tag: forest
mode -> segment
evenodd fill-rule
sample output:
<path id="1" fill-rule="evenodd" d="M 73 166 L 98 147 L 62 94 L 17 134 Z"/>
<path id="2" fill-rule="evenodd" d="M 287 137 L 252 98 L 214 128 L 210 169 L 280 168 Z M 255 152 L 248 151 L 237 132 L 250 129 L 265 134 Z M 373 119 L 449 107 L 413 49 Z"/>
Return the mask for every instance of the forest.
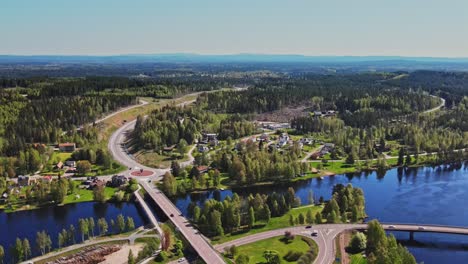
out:
<path id="1" fill-rule="evenodd" d="M 264 225 L 268 223 L 272 217 L 280 217 L 288 213 L 293 208 L 301 207 L 302 201 L 296 196 L 294 188 L 289 187 L 285 193 L 257 194 L 251 194 L 246 197 L 242 197 L 234 193 L 232 197 L 228 196 L 222 201 L 211 199 L 206 200 L 202 206 L 192 203 L 189 205 L 188 212 L 193 221 L 200 229 L 205 234 L 212 237 L 221 236 L 229 233 L 233 234 L 242 230 L 254 228 L 257 225 Z M 361 220 L 366 216 L 364 195 L 361 189 L 355 188 L 351 185 L 336 185 L 333 189 L 333 198 L 328 202 L 326 202 L 323 211 L 313 214 L 310 210 L 304 213 L 300 213 L 295 219 L 290 214 L 289 226 L 319 223 L 337 223 L 356 222 Z M 319 204 L 324 201 L 314 201 L 312 197 L 310 201 L 304 201 L 304 204 Z"/>
<path id="2" fill-rule="evenodd" d="M 216 89 L 227 84 L 222 81 L 199 78 L 169 79 L 148 79 L 120 77 L 53 78 L 44 77 L 32 77 L 28 78 L 0 78 L 0 174 L 12 177 L 19 174 L 32 173 L 45 166 L 51 153 L 48 149 L 43 147 L 65 142 L 74 142 L 78 148 L 98 145 L 100 132 L 93 122 L 100 117 L 124 107 L 138 103 L 137 96 L 146 96 L 156 98 L 170 98 L 190 92 Z M 106 157 L 104 163 L 109 164 Z M 94 152 L 101 150 L 94 148 Z"/>

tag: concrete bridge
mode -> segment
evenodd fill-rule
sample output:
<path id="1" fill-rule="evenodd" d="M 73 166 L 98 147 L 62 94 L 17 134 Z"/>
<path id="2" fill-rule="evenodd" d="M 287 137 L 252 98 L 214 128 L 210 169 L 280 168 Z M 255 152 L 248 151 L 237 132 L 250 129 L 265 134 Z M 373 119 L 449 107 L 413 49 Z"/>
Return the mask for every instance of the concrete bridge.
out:
<path id="1" fill-rule="evenodd" d="M 311 229 L 304 226 L 297 226 L 267 231 L 247 236 L 221 244 L 214 245 L 216 249 L 221 252 L 227 247 L 234 245 L 238 246 L 253 243 L 257 241 L 273 237 L 284 235 L 284 232 L 289 231 L 294 234 L 311 237 L 317 244 L 319 249 L 317 257 L 314 264 L 329 264 L 334 262 L 336 249 L 335 246 L 335 239 L 338 234 L 348 230 L 358 230 L 363 231 L 367 229 L 367 224 L 322 224 L 318 225 L 313 225 Z M 403 224 L 391 224 L 385 223 L 381 225 L 387 231 L 409 232 L 410 236 L 410 240 L 414 238 L 414 233 L 439 233 L 459 235 L 468 235 L 468 227 L 460 227 L 433 225 Z M 317 230 L 317 236 L 311 236 L 312 230 Z"/>

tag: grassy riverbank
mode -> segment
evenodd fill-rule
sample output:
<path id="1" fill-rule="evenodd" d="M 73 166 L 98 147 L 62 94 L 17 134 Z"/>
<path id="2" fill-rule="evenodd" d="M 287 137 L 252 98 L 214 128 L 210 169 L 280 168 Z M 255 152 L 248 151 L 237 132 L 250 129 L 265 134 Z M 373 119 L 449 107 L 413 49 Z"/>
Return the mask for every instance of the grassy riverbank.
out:
<path id="1" fill-rule="evenodd" d="M 322 206 L 307 205 L 299 207 L 292 209 L 282 216 L 278 217 L 272 217 L 268 223 L 261 222 L 257 222 L 255 226 L 251 229 L 247 231 L 233 234 L 228 234 L 222 237 L 213 240 L 213 244 L 221 244 L 225 242 L 233 240 L 246 236 L 262 232 L 276 229 L 289 227 L 291 226 L 289 221 L 291 214 L 295 219 L 301 212 L 304 216 L 310 208 L 314 217 L 317 212 L 321 212 L 323 208 Z"/>
<path id="2" fill-rule="evenodd" d="M 57 204 L 52 201 L 43 203 L 38 203 L 40 202 L 24 199 L 18 198 L 25 195 L 28 191 L 28 187 L 20 189 L 18 196 L 13 196 L 7 204 L 0 205 L 0 209 L 7 213 L 26 210 L 31 210 L 49 206 L 62 206 L 68 204 L 78 203 L 85 202 L 90 202 L 94 201 L 93 191 L 88 189 L 80 188 L 80 182 L 76 181 L 72 181 L 75 186 L 73 193 L 66 194 L 63 203 Z M 111 187 L 105 187 L 104 191 L 106 199 L 110 200 L 118 189 Z"/>

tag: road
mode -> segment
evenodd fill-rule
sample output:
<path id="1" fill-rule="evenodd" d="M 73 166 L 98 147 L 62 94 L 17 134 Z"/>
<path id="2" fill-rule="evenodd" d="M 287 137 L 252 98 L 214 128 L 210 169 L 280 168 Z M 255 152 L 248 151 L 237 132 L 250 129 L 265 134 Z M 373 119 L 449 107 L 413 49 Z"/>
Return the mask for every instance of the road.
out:
<path id="1" fill-rule="evenodd" d="M 224 263 L 223 259 L 218 253 L 211 245 L 210 242 L 199 233 L 182 214 L 176 206 L 159 190 L 151 183 L 144 180 L 140 181 L 140 183 L 147 192 L 150 197 L 154 200 L 165 214 L 166 214 L 177 229 L 186 239 L 191 245 L 201 258 L 207 263 L 211 263 L 215 264 L 220 263 Z"/>
<path id="2" fill-rule="evenodd" d="M 116 115 L 134 108 L 143 106 L 148 104 L 148 102 L 143 100 L 139 100 L 139 104 L 132 105 L 122 108 L 107 115 L 101 118 L 96 120 L 93 122 L 88 124 L 88 125 L 92 125 L 100 123 Z M 81 125 L 81 126 L 76 129 L 78 130 L 82 129 L 84 125 Z"/>
<path id="3" fill-rule="evenodd" d="M 433 95 L 430 96 L 436 98 L 437 98 L 441 100 L 441 102 L 438 106 L 428 110 L 424 111 L 423 114 L 425 114 L 433 112 L 439 110 L 443 107 L 445 106 L 446 102 L 447 101 L 443 98 Z"/>
<path id="4" fill-rule="evenodd" d="M 174 224 L 182 235 L 187 239 L 198 254 L 205 262 L 211 264 L 224 263 L 223 259 L 211 245 L 208 240 L 203 237 L 198 231 L 191 226 L 189 221 L 185 218 L 174 204 L 160 191 L 151 182 L 155 180 L 160 180 L 162 175 L 170 169 L 161 169 L 151 168 L 138 163 L 138 162 L 131 157 L 131 154 L 127 153 L 122 143 L 126 141 L 126 134 L 134 128 L 136 120 L 134 120 L 125 124 L 113 133 L 109 140 L 108 147 L 115 160 L 127 167 L 132 169 L 124 172 L 125 176 L 130 176 L 133 169 L 138 168 L 153 172 L 152 175 L 145 177 L 135 177 L 150 196 Z M 195 147 L 192 147 L 189 152 L 189 160 L 181 164 L 181 166 L 191 164 L 193 161 L 193 157 L 191 153 Z M 183 102 L 180 106 L 186 105 L 187 102 Z"/>
<path id="5" fill-rule="evenodd" d="M 225 247 L 229 247 L 233 245 L 238 246 L 253 243 L 257 241 L 277 236 L 283 236 L 286 230 L 296 235 L 301 235 L 310 237 L 317 243 L 319 251 L 316 259 L 313 263 L 318 264 L 329 264 L 334 262 L 335 258 L 335 239 L 337 235 L 347 230 L 362 230 L 367 229 L 367 224 L 320 224 L 308 229 L 303 226 L 299 226 L 287 228 L 283 228 L 259 233 L 244 237 L 221 244 L 215 245 L 215 249 L 223 253 Z M 385 230 L 390 231 L 422 232 L 451 234 L 464 235 L 468 235 L 468 227 L 459 227 L 432 225 L 402 224 L 395 224 L 387 223 L 381 225 Z M 311 236 L 312 230 L 318 230 L 318 236 Z"/>

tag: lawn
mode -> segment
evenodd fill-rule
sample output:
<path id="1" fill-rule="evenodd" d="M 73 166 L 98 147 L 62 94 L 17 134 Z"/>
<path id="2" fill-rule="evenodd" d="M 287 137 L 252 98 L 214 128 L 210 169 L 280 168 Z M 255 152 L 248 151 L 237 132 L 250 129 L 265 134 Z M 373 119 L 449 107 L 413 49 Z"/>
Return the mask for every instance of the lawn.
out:
<path id="1" fill-rule="evenodd" d="M 93 190 L 83 189 L 79 187 L 81 183 L 78 181 L 72 181 L 75 185 L 75 190 L 73 194 L 70 194 L 66 196 L 63 204 L 77 203 L 82 202 L 93 201 Z M 117 189 L 115 188 L 109 187 L 105 187 L 105 194 L 107 199 L 113 198 L 112 197 Z M 76 196 L 79 195 L 79 198 Z"/>
<path id="2" fill-rule="evenodd" d="M 362 254 L 358 253 L 360 254 L 357 254 L 351 255 L 350 260 L 351 260 L 351 264 L 367 264 L 367 259 L 362 256 Z"/>
<path id="3" fill-rule="evenodd" d="M 282 240 L 283 236 L 280 236 L 258 241 L 250 244 L 239 246 L 238 249 L 239 254 L 244 254 L 250 257 L 249 263 L 265 263 L 265 259 L 263 256 L 263 252 L 266 250 L 273 250 L 278 252 L 283 264 L 284 263 L 296 263 L 294 262 L 288 262 L 282 258 L 290 251 L 297 251 L 305 253 L 309 250 L 309 245 L 304 241 L 303 241 L 301 236 L 296 236 L 291 242 L 287 243 Z"/>
<path id="4" fill-rule="evenodd" d="M 135 159 L 140 163 L 147 166 L 157 168 L 169 168 L 173 160 L 175 160 L 179 162 L 179 163 L 188 160 L 188 156 L 186 155 L 181 159 L 174 159 L 174 157 L 181 156 L 175 150 L 171 152 L 162 154 L 162 155 L 152 151 L 147 151 L 143 150 L 138 152 L 134 154 Z M 187 150 L 190 150 L 193 146 L 193 145 L 187 147 Z"/>
<path id="5" fill-rule="evenodd" d="M 313 168 L 317 168 L 320 163 L 322 167 L 322 171 L 327 171 L 336 174 L 340 174 L 351 173 L 356 172 L 356 168 L 354 164 L 347 164 L 343 161 L 338 161 L 340 162 L 329 162 L 325 163 L 321 162 L 315 162 L 311 163 Z"/>
<path id="6" fill-rule="evenodd" d="M 289 219 L 291 214 L 296 218 L 301 212 L 305 216 L 308 210 L 311 209 L 314 216 L 318 212 L 322 212 L 322 207 L 320 206 L 306 205 L 308 206 L 303 206 L 296 208 L 291 209 L 289 212 L 282 216 L 278 217 L 272 217 L 268 224 L 259 223 L 258 222 L 254 228 L 246 232 L 235 234 L 227 234 L 218 240 L 213 240 L 213 243 L 218 244 L 250 235 L 266 231 L 282 228 L 290 227 Z"/>

